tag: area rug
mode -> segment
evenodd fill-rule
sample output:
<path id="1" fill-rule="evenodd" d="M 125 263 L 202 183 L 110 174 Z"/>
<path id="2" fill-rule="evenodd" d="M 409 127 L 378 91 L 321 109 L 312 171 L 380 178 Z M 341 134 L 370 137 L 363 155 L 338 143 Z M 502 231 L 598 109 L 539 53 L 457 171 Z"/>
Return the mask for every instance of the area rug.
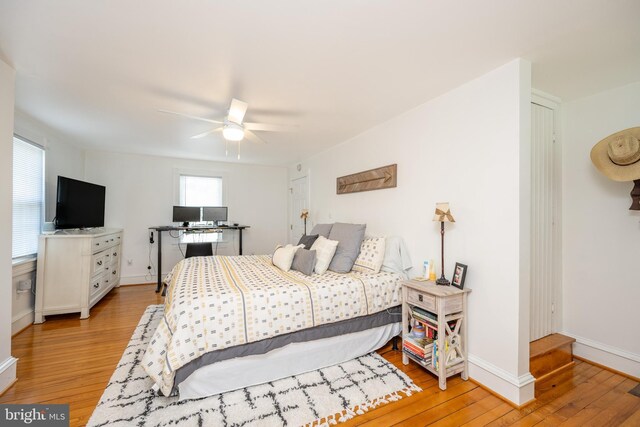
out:
<path id="1" fill-rule="evenodd" d="M 106 426 L 275 426 L 330 425 L 345 421 L 378 406 L 422 390 L 408 377 L 375 352 L 340 364 L 260 385 L 253 386 L 205 398 L 180 401 L 174 397 L 164 397 L 151 390 L 152 382 L 139 364 L 149 340 L 162 317 L 163 309 L 160 304 L 147 307 L 88 424 L 92 427 Z"/>

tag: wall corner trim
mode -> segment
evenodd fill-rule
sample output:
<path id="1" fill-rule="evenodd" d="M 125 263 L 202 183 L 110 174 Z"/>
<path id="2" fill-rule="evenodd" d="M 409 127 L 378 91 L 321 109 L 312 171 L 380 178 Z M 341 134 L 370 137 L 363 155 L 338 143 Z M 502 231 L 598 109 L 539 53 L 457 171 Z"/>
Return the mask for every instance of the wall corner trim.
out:
<path id="1" fill-rule="evenodd" d="M 0 363 L 0 395 L 14 383 L 16 379 L 17 358 L 11 356 Z"/>
<path id="2" fill-rule="evenodd" d="M 533 399 L 533 390 L 535 382 L 535 378 L 528 372 L 519 376 L 510 373 L 474 355 L 469 354 L 470 371 L 470 375 L 474 381 L 478 382 L 506 400 L 518 406 L 525 404 Z"/>

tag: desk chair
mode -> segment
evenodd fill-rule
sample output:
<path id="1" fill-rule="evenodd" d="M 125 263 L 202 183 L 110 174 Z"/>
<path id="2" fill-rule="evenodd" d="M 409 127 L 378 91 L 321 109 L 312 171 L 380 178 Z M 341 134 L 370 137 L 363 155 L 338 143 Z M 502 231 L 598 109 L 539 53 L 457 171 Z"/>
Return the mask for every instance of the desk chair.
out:
<path id="1" fill-rule="evenodd" d="M 196 256 L 212 256 L 213 254 L 212 243 L 188 243 L 186 249 L 185 258 L 188 258 Z"/>
<path id="2" fill-rule="evenodd" d="M 196 256 L 212 256 L 213 254 L 212 243 L 188 243 L 186 249 L 185 258 L 188 258 Z M 163 282 L 163 287 L 161 295 L 166 297 L 166 290 L 167 286 Z"/>

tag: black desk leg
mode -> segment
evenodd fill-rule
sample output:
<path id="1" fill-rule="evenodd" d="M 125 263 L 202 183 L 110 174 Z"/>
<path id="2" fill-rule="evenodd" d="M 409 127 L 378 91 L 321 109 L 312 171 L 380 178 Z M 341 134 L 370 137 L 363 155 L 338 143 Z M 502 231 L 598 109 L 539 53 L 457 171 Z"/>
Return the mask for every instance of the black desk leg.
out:
<path id="1" fill-rule="evenodd" d="M 238 228 L 239 238 L 239 255 L 241 255 L 243 254 L 242 243 L 242 237 L 243 231 L 241 227 L 239 230 Z"/>
<path id="2" fill-rule="evenodd" d="M 157 254 L 157 287 L 155 291 L 157 294 L 162 288 L 161 274 L 162 268 L 162 257 L 161 253 L 162 241 L 162 232 L 161 230 L 157 230 L 158 239 L 157 240 L 158 245 Z"/>

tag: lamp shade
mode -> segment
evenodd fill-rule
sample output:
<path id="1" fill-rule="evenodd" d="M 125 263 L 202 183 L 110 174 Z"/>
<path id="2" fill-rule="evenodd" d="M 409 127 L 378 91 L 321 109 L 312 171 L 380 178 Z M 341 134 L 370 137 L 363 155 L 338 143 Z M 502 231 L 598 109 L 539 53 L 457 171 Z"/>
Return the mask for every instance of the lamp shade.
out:
<path id="1" fill-rule="evenodd" d="M 456 222 L 450 211 L 449 202 L 443 202 L 441 203 L 436 203 L 435 214 L 432 221 L 445 222 Z"/>

